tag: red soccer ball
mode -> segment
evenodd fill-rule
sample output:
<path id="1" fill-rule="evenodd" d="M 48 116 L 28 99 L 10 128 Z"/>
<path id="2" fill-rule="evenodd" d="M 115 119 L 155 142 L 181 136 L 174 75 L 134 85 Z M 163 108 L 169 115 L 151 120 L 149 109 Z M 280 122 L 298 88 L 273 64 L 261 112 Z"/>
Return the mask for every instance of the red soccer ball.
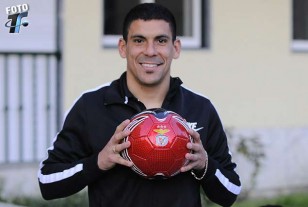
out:
<path id="1" fill-rule="evenodd" d="M 189 128 L 185 120 L 181 116 L 174 112 L 159 108 L 157 109 L 152 109 L 144 111 L 136 115 L 132 118 L 130 124 L 126 127 L 131 130 L 131 134 L 124 139 L 124 141 L 130 141 L 131 145 L 129 148 L 121 152 L 122 157 L 127 160 L 132 161 L 134 164 L 132 168 L 135 172 L 144 177 L 149 178 L 169 178 L 179 173 L 180 172 L 180 168 L 188 163 L 184 155 L 192 151 L 187 149 L 187 143 L 193 141 L 188 131 Z"/>

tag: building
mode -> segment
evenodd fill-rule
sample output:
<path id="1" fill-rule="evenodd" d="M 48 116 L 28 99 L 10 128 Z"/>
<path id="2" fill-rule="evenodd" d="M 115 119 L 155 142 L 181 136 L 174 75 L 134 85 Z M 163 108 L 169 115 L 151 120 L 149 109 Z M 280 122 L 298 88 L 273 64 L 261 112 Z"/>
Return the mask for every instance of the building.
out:
<path id="1" fill-rule="evenodd" d="M 225 126 L 233 129 L 234 137 L 257 137 L 262 144 L 265 156 L 256 179 L 253 194 L 258 195 L 286 192 L 296 189 L 306 188 L 308 184 L 305 173 L 308 169 L 307 161 L 308 156 L 305 152 L 308 140 L 308 98 L 306 90 L 308 86 L 308 28 L 307 19 L 308 3 L 304 0 L 257 0 L 249 1 L 197 0 L 185 1 L 172 0 L 156 2 L 167 2 L 176 13 L 179 23 L 184 47 L 180 58 L 173 63 L 172 76 L 180 76 L 186 86 L 209 97 L 216 107 Z M 125 69 L 125 60 L 121 59 L 116 48 L 118 36 L 113 35 L 119 28 L 122 13 L 136 2 L 146 2 L 142 0 L 128 1 L 76 1 L 68 0 L 63 2 L 55 0 L 45 4 L 33 0 L 25 1 L 30 7 L 28 15 L 29 27 L 21 27 L 20 34 L 9 34 L 8 28 L 3 27 L 0 31 L 0 97 L 0 163 L 0 174 L 21 173 L 15 171 L 17 164 L 31 169 L 29 177 L 33 176 L 32 163 L 36 167 L 43 157 L 64 117 L 65 113 L 79 96 L 85 91 L 97 87 L 118 77 Z M 250 175 L 246 167 L 250 165 L 242 156 L 238 168 L 245 188 L 251 188 Z M 31 44 L 20 47 L 12 39 L 17 42 L 19 37 L 27 38 Z M 12 6 L 16 1 L 3 0 L 0 4 L 1 8 Z M 4 8 L 0 16 L 0 21 L 4 24 L 9 20 Z"/>

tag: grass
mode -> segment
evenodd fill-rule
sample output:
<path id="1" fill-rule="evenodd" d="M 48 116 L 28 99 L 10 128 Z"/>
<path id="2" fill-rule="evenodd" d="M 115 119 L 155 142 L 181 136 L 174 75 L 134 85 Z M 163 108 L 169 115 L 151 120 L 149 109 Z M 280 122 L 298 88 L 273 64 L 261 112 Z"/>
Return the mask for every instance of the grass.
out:
<path id="1" fill-rule="evenodd" d="M 255 207 L 270 206 L 270 205 L 274 206 L 289 207 L 308 207 L 308 192 L 304 192 L 300 193 L 296 193 L 288 195 L 275 197 L 276 198 L 268 198 L 260 199 L 262 198 L 256 199 L 251 199 L 243 201 L 238 201 L 231 207 Z M 211 207 L 219 207 L 219 205 L 213 204 L 208 205 Z"/>
<path id="2" fill-rule="evenodd" d="M 23 206 L 30 207 L 84 207 L 88 206 L 88 202 L 87 193 L 80 193 L 64 198 L 47 201 L 40 197 L 17 197 L 10 200 L 10 203 Z"/>
<path id="3" fill-rule="evenodd" d="M 262 199 L 251 199 L 243 201 L 238 201 L 231 207 L 260 207 L 270 205 L 274 206 L 289 207 L 308 207 L 308 192 L 304 192 L 302 193 L 296 193 L 284 196 L 281 196 L 269 199 L 270 198 Z M 51 201 L 45 201 L 41 198 L 27 198 L 29 197 L 21 198 L 16 198 L 10 201 L 12 203 L 24 206 L 35 207 L 55 207 L 53 206 L 62 207 L 84 207 L 88 206 L 87 195 L 86 193 L 80 193 L 74 195 L 67 198 L 59 199 Z M 210 207 L 219 207 L 219 205 L 214 204 L 207 201 L 205 206 Z"/>

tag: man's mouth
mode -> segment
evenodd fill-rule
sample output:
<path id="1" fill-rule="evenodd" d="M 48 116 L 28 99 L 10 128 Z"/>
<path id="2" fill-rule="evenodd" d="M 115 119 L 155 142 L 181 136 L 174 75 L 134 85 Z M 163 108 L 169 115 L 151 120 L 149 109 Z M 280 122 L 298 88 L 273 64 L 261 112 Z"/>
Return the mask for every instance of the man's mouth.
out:
<path id="1" fill-rule="evenodd" d="M 148 68 L 154 68 L 159 66 L 160 65 L 162 64 L 148 63 L 141 63 L 142 66 Z"/>

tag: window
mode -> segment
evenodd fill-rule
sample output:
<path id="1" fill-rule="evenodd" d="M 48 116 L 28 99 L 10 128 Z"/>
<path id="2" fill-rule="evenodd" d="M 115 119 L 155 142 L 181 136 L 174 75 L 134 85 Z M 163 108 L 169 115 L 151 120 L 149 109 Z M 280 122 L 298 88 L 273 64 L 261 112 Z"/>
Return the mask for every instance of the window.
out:
<path id="1" fill-rule="evenodd" d="M 170 9 L 173 13 L 176 19 L 177 23 L 178 32 L 177 36 L 181 39 L 183 48 L 204 48 L 208 47 L 208 8 L 208 0 L 193 0 L 189 1 L 185 0 L 132 0 L 128 1 L 116 0 L 104 0 L 104 13 L 104 22 L 102 42 L 104 47 L 116 47 L 119 39 L 122 33 L 122 23 L 126 14 L 131 8 L 140 3 L 151 2 L 155 2 L 163 5 Z"/>
<path id="2" fill-rule="evenodd" d="M 295 51 L 308 51 L 308 1 L 306 0 L 293 0 L 293 7 L 292 5 L 293 13 L 293 34 L 292 49 Z"/>

